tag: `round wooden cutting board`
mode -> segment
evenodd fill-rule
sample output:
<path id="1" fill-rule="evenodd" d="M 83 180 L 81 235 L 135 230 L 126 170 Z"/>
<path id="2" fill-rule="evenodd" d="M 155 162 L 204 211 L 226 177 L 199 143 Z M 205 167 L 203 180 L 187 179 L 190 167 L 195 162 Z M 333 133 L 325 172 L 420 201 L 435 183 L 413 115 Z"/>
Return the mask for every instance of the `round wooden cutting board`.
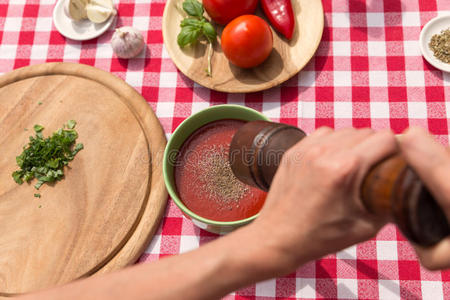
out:
<path id="1" fill-rule="evenodd" d="M 324 26 L 324 14 L 321 0 L 292 0 L 296 24 L 294 34 L 290 42 L 272 29 L 274 41 L 274 48 L 270 56 L 263 64 L 251 69 L 243 69 L 235 66 L 228 61 L 221 49 L 220 38 L 224 26 L 214 24 L 218 34 L 218 39 L 214 46 L 214 54 L 212 60 L 212 77 L 206 76 L 207 62 L 206 55 L 207 47 L 205 43 L 198 43 L 194 46 L 187 46 L 181 50 L 177 43 L 177 36 L 180 31 L 180 22 L 186 16 L 181 7 L 182 0 L 168 0 L 164 10 L 162 27 L 164 44 L 171 58 L 179 70 L 192 80 L 208 88 L 219 91 L 233 93 L 243 93 L 260 91 L 281 84 L 299 72 L 310 60 L 316 51 L 320 43 Z M 258 9 L 256 14 L 266 19 L 263 13 Z"/>
<path id="2" fill-rule="evenodd" d="M 165 208 L 167 196 L 162 175 L 162 159 L 166 140 L 160 124 L 150 107 L 136 91 L 122 80 L 109 73 L 84 65 L 65 63 L 50 63 L 19 69 L 0 77 L 0 190 L 0 297 L 28 292 L 71 281 L 84 276 L 111 271 L 135 262 L 145 249 L 156 230 Z M 39 191 L 34 190 L 35 179 L 29 184 L 17 185 L 10 175 L 18 168 L 14 158 L 21 153 L 30 135 L 34 135 L 33 126 L 39 124 L 45 127 L 43 134 L 49 136 L 69 120 L 76 120 L 79 137 L 76 143 L 84 143 L 84 148 L 65 169 L 65 178 L 53 185 L 44 184 Z M 33 197 L 38 191 L 42 198 Z"/>

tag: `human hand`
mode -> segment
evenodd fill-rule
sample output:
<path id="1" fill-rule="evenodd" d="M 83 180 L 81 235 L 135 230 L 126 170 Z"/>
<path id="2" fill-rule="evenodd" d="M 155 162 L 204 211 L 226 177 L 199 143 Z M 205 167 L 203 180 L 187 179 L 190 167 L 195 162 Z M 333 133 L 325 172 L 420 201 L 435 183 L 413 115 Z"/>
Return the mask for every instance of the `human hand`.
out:
<path id="1" fill-rule="evenodd" d="M 447 180 L 450 175 L 450 152 L 438 143 L 424 130 L 420 128 L 410 128 L 399 139 L 399 145 L 404 157 L 408 163 L 416 172 L 434 196 L 437 202 L 443 210 L 450 222 L 450 182 Z M 426 248 L 415 245 L 414 247 L 423 266 L 432 270 L 450 268 L 450 236 L 434 246 Z"/>
<path id="2" fill-rule="evenodd" d="M 387 221 L 367 212 L 362 205 L 360 198 L 360 186 L 368 170 L 381 160 L 397 152 L 397 143 L 393 133 L 386 131 L 376 133 L 370 129 L 346 129 L 338 131 L 323 127 L 304 139 L 286 152 L 275 176 L 265 204 L 259 216 L 252 225 L 264 231 L 265 247 L 274 254 L 274 266 L 281 273 L 291 272 L 300 264 L 340 250 L 373 237 Z"/>

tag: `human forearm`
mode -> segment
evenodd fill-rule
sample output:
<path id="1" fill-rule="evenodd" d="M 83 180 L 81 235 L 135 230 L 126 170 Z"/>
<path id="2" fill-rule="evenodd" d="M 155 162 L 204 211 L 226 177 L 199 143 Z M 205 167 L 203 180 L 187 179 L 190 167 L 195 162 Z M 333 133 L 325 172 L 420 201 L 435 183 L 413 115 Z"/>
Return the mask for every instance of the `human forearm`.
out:
<path id="1" fill-rule="evenodd" d="M 166 258 L 154 263 L 144 264 L 102 277 L 88 279 L 36 295 L 32 295 L 34 299 L 106 299 L 214 299 L 252 283 L 286 274 L 295 270 L 301 264 L 339 250 L 372 237 L 384 223 L 365 211 L 359 198 L 359 187 L 367 169 L 376 162 L 396 152 L 397 146 L 394 136 L 390 132 L 376 133 L 368 129 L 358 130 L 351 129 L 335 132 L 328 128 L 321 128 L 285 153 L 281 164 L 259 216 L 253 223 L 228 235 L 183 255 Z M 297 158 L 301 154 L 301 163 Z"/>
<path id="2" fill-rule="evenodd" d="M 254 282 L 270 278 L 283 273 L 279 266 L 273 264 L 273 251 L 268 247 L 261 247 L 264 234 L 260 229 L 250 225 L 245 228 L 209 243 L 196 250 L 181 255 L 166 258 L 154 263 L 147 263 L 136 266 L 105 276 L 93 277 L 50 290 L 30 295 L 32 299 L 156 299 L 180 299 L 180 295 L 185 299 L 212 299 L 221 297 L 232 291 Z"/>

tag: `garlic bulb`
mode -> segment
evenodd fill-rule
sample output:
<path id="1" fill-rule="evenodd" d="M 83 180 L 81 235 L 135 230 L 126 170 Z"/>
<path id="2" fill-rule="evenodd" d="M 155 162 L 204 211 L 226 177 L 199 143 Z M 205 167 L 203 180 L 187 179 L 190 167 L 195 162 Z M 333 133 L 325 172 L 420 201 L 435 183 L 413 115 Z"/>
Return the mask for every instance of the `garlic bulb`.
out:
<path id="1" fill-rule="evenodd" d="M 143 49 L 145 45 L 143 35 L 136 29 L 132 27 L 127 26 L 120 28 L 116 29 L 116 30 L 112 37 L 111 41 L 111 45 L 113 50 L 119 58 L 131 58 L 137 56 Z"/>

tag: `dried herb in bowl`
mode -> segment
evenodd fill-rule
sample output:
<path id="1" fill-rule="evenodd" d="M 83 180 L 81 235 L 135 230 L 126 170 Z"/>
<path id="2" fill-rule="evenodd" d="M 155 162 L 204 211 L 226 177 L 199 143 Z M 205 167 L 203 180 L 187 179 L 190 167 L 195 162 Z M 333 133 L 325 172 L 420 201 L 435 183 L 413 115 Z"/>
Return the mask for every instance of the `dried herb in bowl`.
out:
<path id="1" fill-rule="evenodd" d="M 445 63 L 450 63 L 450 28 L 449 28 L 445 30 L 442 30 L 440 34 L 436 34 L 432 36 L 431 41 L 430 39 L 429 47 L 433 52 L 435 57 L 441 61 Z"/>
<path id="2" fill-rule="evenodd" d="M 30 136 L 28 145 L 24 147 L 23 151 L 16 159 L 17 165 L 21 168 L 13 173 L 12 176 L 16 183 L 21 184 L 25 181 L 29 182 L 35 178 L 38 180 L 34 187 L 38 189 L 46 182 L 50 183 L 61 180 L 64 175 L 64 168 L 69 162 L 73 160 L 76 154 L 83 149 L 83 144 L 75 144 L 78 137 L 78 132 L 74 129 L 77 122 L 70 120 L 62 128 L 55 132 L 50 137 L 44 138 L 42 134 L 44 127 L 40 125 L 34 125 L 36 136 Z"/>

